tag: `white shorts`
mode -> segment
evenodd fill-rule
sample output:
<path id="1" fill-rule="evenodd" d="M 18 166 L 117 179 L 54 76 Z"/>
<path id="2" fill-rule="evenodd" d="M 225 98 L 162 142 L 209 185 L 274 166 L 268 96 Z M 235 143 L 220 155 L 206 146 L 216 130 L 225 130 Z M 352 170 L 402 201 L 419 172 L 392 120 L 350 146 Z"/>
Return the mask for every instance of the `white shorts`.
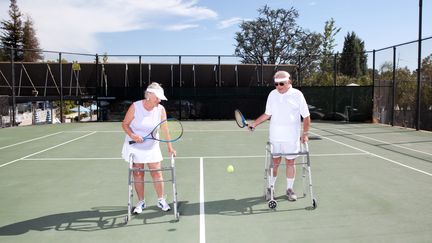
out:
<path id="1" fill-rule="evenodd" d="M 296 142 L 271 142 L 272 146 L 272 154 L 288 154 L 299 153 L 300 151 L 300 142 L 299 140 Z M 283 156 L 287 159 L 294 159 L 298 157 L 300 155 L 285 155 L 287 156 Z M 273 158 L 277 158 L 281 157 L 281 155 L 274 155 Z"/>

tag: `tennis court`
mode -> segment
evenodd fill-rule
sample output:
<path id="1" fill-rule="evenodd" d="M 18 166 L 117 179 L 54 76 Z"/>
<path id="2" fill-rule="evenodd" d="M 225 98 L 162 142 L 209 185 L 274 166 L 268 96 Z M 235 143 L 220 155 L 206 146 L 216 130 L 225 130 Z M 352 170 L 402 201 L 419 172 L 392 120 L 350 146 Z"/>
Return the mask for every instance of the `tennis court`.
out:
<path id="1" fill-rule="evenodd" d="M 278 203 L 276 210 L 269 209 L 263 195 L 263 182 L 265 149 L 268 133 L 268 122 L 252 132 L 238 128 L 234 121 L 185 121 L 185 135 L 174 145 L 177 151 L 176 168 L 180 220 L 176 223 L 172 212 L 162 212 L 155 206 L 156 198 L 152 185 L 146 184 L 146 200 L 148 205 L 144 213 L 133 217 L 127 226 L 123 223 L 127 212 L 127 164 L 119 157 L 124 136 L 119 123 L 83 123 L 19 127 L 0 129 L 0 242 L 126 242 L 142 241 L 155 242 L 340 242 L 430 242 L 432 237 L 432 133 L 382 125 L 312 122 L 310 148 L 314 194 L 318 201 L 318 208 L 310 210 L 310 200 L 301 197 L 297 202 L 289 202 L 284 195 L 285 181 L 282 167 L 276 185 L 276 196 Z M 172 202 L 171 185 L 166 183 L 167 202 Z M 227 173 L 226 168 L 230 164 L 234 165 L 235 173 Z M 301 187 L 301 179 L 297 178 L 294 189 Z M 161 149 L 167 156 L 164 144 Z"/>

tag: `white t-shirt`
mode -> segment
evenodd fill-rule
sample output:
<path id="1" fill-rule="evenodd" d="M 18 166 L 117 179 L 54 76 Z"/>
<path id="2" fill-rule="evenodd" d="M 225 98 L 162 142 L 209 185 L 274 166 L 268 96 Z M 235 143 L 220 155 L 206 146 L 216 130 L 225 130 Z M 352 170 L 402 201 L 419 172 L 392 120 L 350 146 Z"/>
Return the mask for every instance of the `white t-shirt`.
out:
<path id="1" fill-rule="evenodd" d="M 136 143 L 129 146 L 129 143 L 132 139 L 126 134 L 124 145 L 123 144 L 122 156 L 127 162 L 131 153 L 134 155 L 134 163 L 140 163 L 159 162 L 163 159 L 158 141 L 151 139 L 147 139 L 140 143 Z M 149 111 L 145 109 L 142 100 L 133 103 L 135 111 L 133 120 L 130 125 L 131 130 L 136 134 L 145 137 L 161 122 L 161 115 L 164 108 L 161 104 Z"/>
<path id="2" fill-rule="evenodd" d="M 286 93 L 282 94 L 277 91 L 277 89 L 271 91 L 268 97 L 266 107 L 265 114 L 271 116 L 269 132 L 269 138 L 270 142 L 282 142 L 292 144 L 299 144 L 301 125 L 301 117 L 305 118 L 310 115 L 306 101 L 302 93 L 297 89 L 290 87 Z"/>

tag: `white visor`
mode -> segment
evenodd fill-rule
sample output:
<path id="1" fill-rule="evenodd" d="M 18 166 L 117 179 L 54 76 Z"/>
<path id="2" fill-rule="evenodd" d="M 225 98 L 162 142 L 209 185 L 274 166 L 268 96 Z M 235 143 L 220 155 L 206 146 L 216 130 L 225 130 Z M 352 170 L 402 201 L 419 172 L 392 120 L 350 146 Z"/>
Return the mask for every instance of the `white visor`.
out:
<path id="1" fill-rule="evenodd" d="M 156 95 L 156 97 L 160 99 L 161 100 L 167 100 L 167 98 L 165 97 L 163 89 L 157 89 L 151 88 L 147 88 L 147 90 L 145 91 L 150 92 Z"/>

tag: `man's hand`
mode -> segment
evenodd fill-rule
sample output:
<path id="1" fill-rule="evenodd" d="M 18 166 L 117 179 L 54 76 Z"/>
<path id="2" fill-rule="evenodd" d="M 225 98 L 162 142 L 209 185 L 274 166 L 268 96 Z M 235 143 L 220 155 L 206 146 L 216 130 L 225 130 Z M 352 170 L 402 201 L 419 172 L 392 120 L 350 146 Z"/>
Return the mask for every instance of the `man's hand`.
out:
<path id="1" fill-rule="evenodd" d="M 309 133 L 302 133 L 301 139 L 301 143 L 304 143 L 309 141 L 308 134 Z"/>

